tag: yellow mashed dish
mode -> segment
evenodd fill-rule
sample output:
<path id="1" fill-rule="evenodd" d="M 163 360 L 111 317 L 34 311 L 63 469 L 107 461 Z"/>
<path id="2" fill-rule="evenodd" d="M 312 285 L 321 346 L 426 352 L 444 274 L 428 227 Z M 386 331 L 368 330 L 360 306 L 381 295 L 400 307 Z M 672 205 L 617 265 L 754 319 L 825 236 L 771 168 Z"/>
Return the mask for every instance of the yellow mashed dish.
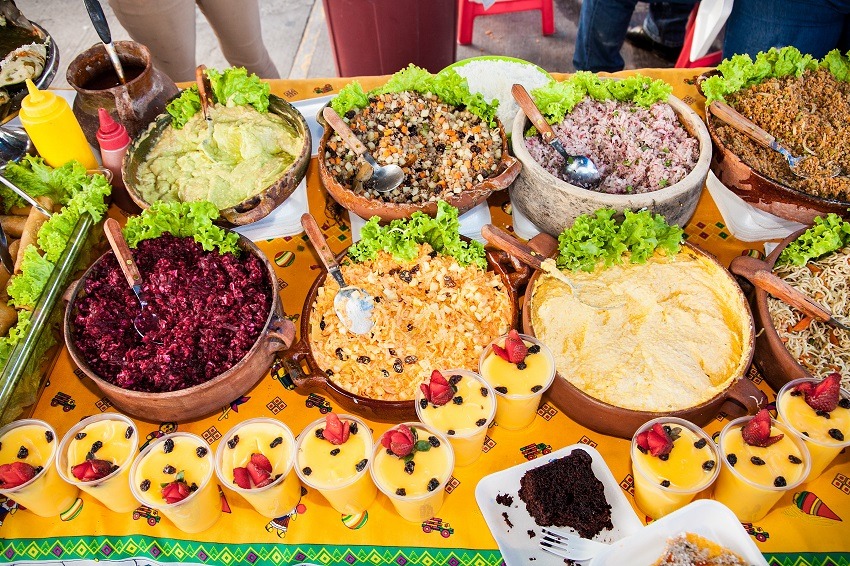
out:
<path id="1" fill-rule="evenodd" d="M 624 263 L 590 273 L 582 272 L 569 273 L 569 277 L 580 286 L 585 283 L 588 289 L 598 281 L 610 288 L 612 294 L 623 299 L 612 309 L 593 308 L 579 301 L 568 286 L 551 275 L 542 272 L 533 290 L 530 309 L 535 335 L 552 349 L 559 374 L 582 391 L 604 402 L 624 408 L 657 412 L 685 409 L 709 400 L 727 387 L 732 379 L 746 368 L 752 331 L 749 313 L 737 287 L 728 275 L 712 261 L 684 246 L 680 253 L 671 257 L 656 254 L 645 264 Z"/>

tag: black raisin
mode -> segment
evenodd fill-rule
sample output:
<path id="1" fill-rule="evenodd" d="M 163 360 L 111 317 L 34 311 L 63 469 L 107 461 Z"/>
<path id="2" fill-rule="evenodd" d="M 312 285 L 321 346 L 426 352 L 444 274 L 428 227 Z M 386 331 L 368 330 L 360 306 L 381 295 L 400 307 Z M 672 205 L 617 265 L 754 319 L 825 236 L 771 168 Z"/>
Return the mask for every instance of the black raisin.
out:
<path id="1" fill-rule="evenodd" d="M 52 431 L 46 429 L 45 434 L 45 438 L 47 442 L 48 443 L 52 442 L 54 438 L 54 435 Z"/>
<path id="2" fill-rule="evenodd" d="M 412 276 L 409 270 L 401 270 L 399 273 L 399 279 L 406 283 L 410 283 L 412 280 Z"/>
<path id="3" fill-rule="evenodd" d="M 457 374 L 451 376 L 448 381 L 449 385 L 453 386 L 453 387 L 457 385 L 462 379 L 462 376 Z"/>
<path id="4" fill-rule="evenodd" d="M 668 425 L 663 425 L 663 428 L 665 432 L 669 435 L 671 434 L 672 430 L 672 428 Z"/>
<path id="5" fill-rule="evenodd" d="M 384 378 L 388 378 L 390 375 L 389 371 L 385 369 L 383 369 L 382 368 L 381 373 Z"/>
<path id="6" fill-rule="evenodd" d="M 275 448 L 280 445 L 283 441 L 282 437 L 279 436 L 274 439 L 273 440 L 270 444 L 270 448 Z"/>
<path id="7" fill-rule="evenodd" d="M 322 439 L 324 438 L 323 434 L 324 430 L 323 428 L 319 428 L 315 430 L 314 434 L 316 437 L 317 438 Z"/>
<path id="8" fill-rule="evenodd" d="M 24 459 L 28 457 L 29 453 L 28 449 L 24 446 L 21 446 L 17 454 L 17 458 L 20 459 Z"/>
<path id="9" fill-rule="evenodd" d="M 130 439 L 133 435 L 134 434 L 134 430 L 132 426 L 128 426 L 125 432 L 125 437 L 126 439 Z"/>
<path id="10" fill-rule="evenodd" d="M 411 274 L 415 274 L 419 272 L 420 270 L 421 269 L 419 264 L 415 264 L 410 270 Z"/>
<path id="11" fill-rule="evenodd" d="M 475 136 L 471 134 L 467 137 L 466 141 L 467 143 L 471 143 L 475 141 Z"/>
<path id="12" fill-rule="evenodd" d="M 541 349 L 539 345 L 535 344 L 531 345 L 528 349 L 529 354 L 535 354 L 539 353 Z"/>
<path id="13" fill-rule="evenodd" d="M 381 301 L 381 297 L 376 296 L 374 299 L 374 300 L 376 303 L 380 303 Z"/>
<path id="14" fill-rule="evenodd" d="M 713 469 L 715 465 L 715 461 L 713 460 L 706 460 L 702 465 L 703 470 L 708 471 L 712 470 Z"/>
<path id="15" fill-rule="evenodd" d="M 326 323 L 324 317 L 322 317 L 319 324 L 320 330 L 325 330 L 326 326 Z"/>
<path id="16" fill-rule="evenodd" d="M 151 484 L 150 480 L 146 479 L 141 482 L 140 486 L 140 490 L 144 492 L 148 491 L 148 488 L 149 490 Z"/>
<path id="17" fill-rule="evenodd" d="M 792 390 L 790 394 L 792 396 L 801 396 L 802 394 L 802 392 L 796 390 Z"/>
<path id="18" fill-rule="evenodd" d="M 485 387 L 481 387 L 480 390 L 482 396 L 485 397 L 489 396 L 489 390 Z"/>
<path id="19" fill-rule="evenodd" d="M 817 410 L 819 411 L 816 411 L 816 415 L 822 417 L 826 419 L 830 419 L 831 417 L 829 412 L 821 410 Z"/>
<path id="20" fill-rule="evenodd" d="M 227 445 L 230 449 L 234 449 L 237 445 L 238 444 L 240 439 L 238 435 L 234 435 L 227 443 Z"/>
<path id="21" fill-rule="evenodd" d="M 536 385 L 531 388 L 531 392 L 535 393 L 540 391 L 542 389 L 542 385 Z"/>
<path id="22" fill-rule="evenodd" d="M 86 460 L 93 460 L 95 459 L 95 455 L 92 452 L 88 451 L 85 457 Z"/>
<path id="23" fill-rule="evenodd" d="M 393 370 L 397 373 L 402 373 L 404 370 L 402 363 L 400 359 L 396 359 L 393 365 Z"/>
<path id="24" fill-rule="evenodd" d="M 428 439 L 429 444 L 433 447 L 438 447 L 440 446 L 440 442 L 438 438 L 434 436 L 429 436 Z"/>
<path id="25" fill-rule="evenodd" d="M 358 425 L 355 421 L 350 421 L 350 425 L 349 430 L 350 434 L 356 435 L 358 432 Z"/>
<path id="26" fill-rule="evenodd" d="M 788 484 L 783 476 L 777 476 L 774 481 L 774 486 L 777 487 L 784 487 Z"/>
<path id="27" fill-rule="evenodd" d="M 428 403 L 427 399 L 423 398 L 420 401 L 420 406 L 422 409 L 426 409 L 428 405 Z"/>
<path id="28" fill-rule="evenodd" d="M 449 288 L 453 288 L 456 287 L 456 283 L 452 277 L 445 274 L 444 279 L 444 286 Z"/>
<path id="29" fill-rule="evenodd" d="M 438 153 L 442 153 L 445 151 L 446 147 L 446 145 L 442 143 L 438 143 L 435 145 L 435 149 Z"/>
<path id="30" fill-rule="evenodd" d="M 166 465 L 163 469 L 163 473 L 171 475 L 176 473 L 176 469 L 174 466 L 170 465 Z"/>
<path id="31" fill-rule="evenodd" d="M 452 436 L 456 433 L 454 429 L 448 429 L 447 431 L 447 435 Z"/>
<path id="32" fill-rule="evenodd" d="M 516 365 L 519 370 L 523 370 L 527 368 L 527 364 L 523 361 L 522 362 L 518 362 Z"/>
<path id="33" fill-rule="evenodd" d="M 662 454 L 657 457 L 661 460 L 664 461 L 670 460 L 669 459 L 669 454 Z"/>
<path id="34" fill-rule="evenodd" d="M 80 432 L 75 435 L 75 439 L 80 440 L 81 440 L 87 436 L 87 433 L 83 432 Z"/>
<path id="35" fill-rule="evenodd" d="M 397 355 L 396 350 L 392 348 L 389 348 L 388 352 L 390 356 L 396 357 Z"/>
<path id="36" fill-rule="evenodd" d="M 495 390 L 496 391 L 503 394 L 507 394 L 508 391 L 507 387 L 503 386 L 499 386 L 494 388 Z"/>
<path id="37" fill-rule="evenodd" d="M 101 449 L 103 445 L 102 441 L 98 440 L 93 443 L 90 450 L 93 453 L 95 453 Z"/>
<path id="38" fill-rule="evenodd" d="M 332 377 L 334 374 L 333 370 L 329 369 L 328 369 L 324 371 L 328 377 Z"/>
<path id="39" fill-rule="evenodd" d="M 736 465 L 737 461 L 737 456 L 734 454 L 728 454 L 727 456 L 727 460 L 729 464 L 733 467 Z"/>
<path id="40" fill-rule="evenodd" d="M 798 457 L 792 454 L 788 454 L 788 459 L 791 463 L 796 464 L 801 464 L 802 460 Z"/>
<path id="41" fill-rule="evenodd" d="M 349 109 L 344 115 L 344 117 L 350 120 L 356 115 L 356 111 L 352 109 Z"/>
<path id="42" fill-rule="evenodd" d="M 419 135 L 418 134 L 418 128 L 414 125 L 409 125 L 408 128 L 408 135 L 413 136 Z"/>
<path id="43" fill-rule="evenodd" d="M 363 458 L 365 459 L 363 459 L 357 463 L 355 467 L 357 472 L 361 472 L 366 467 L 368 463 L 368 459 Z"/>
<path id="44" fill-rule="evenodd" d="M 173 451 L 174 447 L 174 443 L 173 439 L 170 438 L 165 441 L 163 445 L 163 449 L 164 453 L 169 453 Z M 237 439 L 236 440 L 237 443 L 238 441 L 238 436 L 233 438 Z M 234 444 L 231 448 L 235 446 L 235 442 Z"/>
<path id="45" fill-rule="evenodd" d="M 394 455 L 393 451 L 389 448 L 386 449 L 386 454 L 389 455 Z"/>
<path id="46" fill-rule="evenodd" d="M 850 399 L 846 398 L 843 398 L 839 401 L 838 406 L 845 409 L 850 409 Z"/>
<path id="47" fill-rule="evenodd" d="M 660 484 L 663 487 L 670 487 L 671 484 L 670 481 L 665 479 L 666 480 L 662 480 Z"/>
<path id="48" fill-rule="evenodd" d="M 196 452 L 197 457 L 202 458 L 203 458 L 207 455 L 208 451 L 206 447 L 201 446 L 197 447 Z"/>
<path id="49" fill-rule="evenodd" d="M 480 147 L 476 145 L 471 145 L 469 149 L 473 154 L 477 154 L 481 152 L 482 151 Z"/>
<path id="50" fill-rule="evenodd" d="M 194 481 L 189 487 L 190 492 L 194 492 L 198 490 L 199 488 L 199 487 Z"/>
<path id="51" fill-rule="evenodd" d="M 759 457 L 757 456 L 752 456 L 750 460 L 753 465 L 760 466 L 765 465 L 765 461 Z"/>
<path id="52" fill-rule="evenodd" d="M 457 396 L 452 399 L 452 400 L 454 404 L 459 405 L 463 404 L 463 400 L 462 396 Z"/>
<path id="53" fill-rule="evenodd" d="M 359 363 L 364 364 L 369 364 L 371 361 L 370 357 L 363 355 L 365 356 L 361 356 L 357 357 L 356 361 Z"/>
<path id="54" fill-rule="evenodd" d="M 417 357 L 412 355 L 409 355 L 404 358 L 404 363 L 409 364 L 417 363 L 418 359 Z"/>
<path id="55" fill-rule="evenodd" d="M 408 323 L 407 328 L 407 330 L 408 332 L 413 331 L 414 326 L 410 323 Z"/>
<path id="56" fill-rule="evenodd" d="M 701 449 L 706 446 L 707 442 L 704 438 L 700 439 L 694 443 L 694 447 L 698 449 Z"/>
<path id="57" fill-rule="evenodd" d="M 342 449 L 336 448 L 332 450 L 331 449 L 330 454 L 331 456 L 335 456 L 339 454 L 341 450 Z"/>
<path id="58" fill-rule="evenodd" d="M 307 476 L 311 475 L 312 471 L 313 470 L 309 467 L 305 467 L 302 469 L 302 473 L 306 476 Z"/>
<path id="59" fill-rule="evenodd" d="M 403 488 L 398 488 L 395 493 L 399 496 L 406 496 L 406 490 Z"/>
<path id="60" fill-rule="evenodd" d="M 407 475 L 411 475 L 414 473 L 415 465 L 414 460 L 410 460 L 405 463 L 404 468 L 405 473 L 409 474 Z"/>
<path id="61" fill-rule="evenodd" d="M 636 445 L 638 450 L 642 453 L 645 454 L 649 453 L 648 452 L 648 449 L 643 447 L 639 445 Z"/>
<path id="62" fill-rule="evenodd" d="M 486 419 L 482 418 L 482 419 L 477 420 L 475 424 L 479 427 L 484 426 L 486 423 Z"/>
<path id="63" fill-rule="evenodd" d="M 828 433 L 830 437 L 836 440 L 841 442 L 844 441 L 844 437 L 843 433 L 839 429 L 833 428 L 834 429 L 829 429 Z"/>
<path id="64" fill-rule="evenodd" d="M 335 350 L 335 354 L 338 359 L 343 361 L 348 359 L 348 357 L 343 351 L 341 347 L 339 347 Z"/>
<path id="65" fill-rule="evenodd" d="M 34 475 L 38 475 L 39 474 L 44 470 L 43 466 L 37 466 L 34 470 Z M 117 466 L 113 466 L 113 472 L 115 468 L 116 470 L 117 468 Z"/>
<path id="66" fill-rule="evenodd" d="M 431 478 L 427 486 L 428 491 L 434 491 L 439 485 L 439 481 L 435 478 Z"/>

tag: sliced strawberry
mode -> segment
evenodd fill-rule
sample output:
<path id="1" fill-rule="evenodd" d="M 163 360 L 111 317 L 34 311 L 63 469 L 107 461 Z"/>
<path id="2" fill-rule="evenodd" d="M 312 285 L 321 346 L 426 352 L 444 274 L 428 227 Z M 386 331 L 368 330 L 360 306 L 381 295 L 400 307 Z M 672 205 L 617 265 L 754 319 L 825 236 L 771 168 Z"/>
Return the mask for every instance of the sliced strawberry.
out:
<path id="1" fill-rule="evenodd" d="M 350 432 L 350 422 L 348 421 L 342 422 L 336 414 L 332 412 L 327 414 L 325 418 L 326 420 L 325 427 L 322 432 L 323 438 L 335 445 L 340 445 L 344 443 L 348 440 Z"/>
<path id="2" fill-rule="evenodd" d="M 673 447 L 673 440 L 668 434 L 661 423 L 655 423 L 648 432 L 647 437 L 647 441 L 649 449 L 651 455 L 657 457 L 663 455 L 669 454 Z"/>
<path id="3" fill-rule="evenodd" d="M 163 487 L 161 493 L 166 502 L 170 504 L 176 503 L 183 500 L 191 494 L 191 490 L 185 481 L 180 480 L 178 481 L 174 481 Z"/>
<path id="4" fill-rule="evenodd" d="M 510 362 L 510 357 L 506 349 L 496 344 L 492 345 L 493 350 L 498 356 L 507 361 Z"/>
<path id="5" fill-rule="evenodd" d="M 260 487 L 268 484 L 267 480 L 270 478 L 270 472 L 257 466 L 252 460 L 246 466 L 249 475 L 255 486 Z"/>
<path id="6" fill-rule="evenodd" d="M 31 480 L 36 474 L 36 469 L 30 464 L 23 462 L 13 462 L 9 464 L 0 465 L 0 487 L 7 489 L 13 488 L 23 484 Z"/>
<path id="7" fill-rule="evenodd" d="M 94 459 L 87 460 L 82 463 L 77 465 L 72 468 L 72 473 L 74 477 L 81 481 L 94 481 L 105 477 L 113 472 L 116 468 L 112 462 L 104 460 Z"/>
<path id="8" fill-rule="evenodd" d="M 433 370 L 428 384 L 422 383 L 420 387 L 427 401 L 436 406 L 442 406 L 449 402 L 454 396 L 455 390 L 438 370 Z"/>
<path id="9" fill-rule="evenodd" d="M 261 453 L 252 453 L 250 461 L 256 465 L 257 467 L 270 473 L 272 472 L 272 466 L 269 460 L 266 456 Z"/>
<path id="10" fill-rule="evenodd" d="M 813 384 L 810 390 L 804 391 L 805 400 L 808 405 L 816 411 L 820 411 L 831 412 L 837 407 L 840 399 L 840 381 L 841 377 L 839 373 L 831 373 L 824 379 L 817 384 Z"/>
<path id="11" fill-rule="evenodd" d="M 234 483 L 239 487 L 243 489 L 251 489 L 250 478 L 248 471 L 246 467 L 238 467 L 233 469 L 234 479 Z"/>
<path id="12" fill-rule="evenodd" d="M 405 425 L 400 425 L 396 428 L 388 431 L 381 437 L 381 445 L 389 449 L 398 457 L 404 457 L 412 452 L 415 443 L 412 431 Z"/>
<path id="13" fill-rule="evenodd" d="M 515 364 L 523 362 L 528 354 L 528 349 L 518 332 L 514 329 L 511 329 L 505 342 L 505 349 L 508 355 L 508 361 Z"/>
<path id="14" fill-rule="evenodd" d="M 769 413 L 766 409 L 761 409 L 742 429 L 742 435 L 745 443 L 752 446 L 765 447 L 772 445 L 782 439 L 785 435 L 781 434 L 774 436 L 770 436 L 771 428 L 771 421 Z"/>
<path id="15" fill-rule="evenodd" d="M 636 440 L 636 444 L 645 452 L 649 450 L 649 445 L 647 437 L 648 437 L 648 431 L 642 431 L 637 435 Z"/>
<path id="16" fill-rule="evenodd" d="M 811 394 L 814 388 L 814 382 L 806 381 L 795 386 L 794 391 L 802 394 L 807 396 Z"/>

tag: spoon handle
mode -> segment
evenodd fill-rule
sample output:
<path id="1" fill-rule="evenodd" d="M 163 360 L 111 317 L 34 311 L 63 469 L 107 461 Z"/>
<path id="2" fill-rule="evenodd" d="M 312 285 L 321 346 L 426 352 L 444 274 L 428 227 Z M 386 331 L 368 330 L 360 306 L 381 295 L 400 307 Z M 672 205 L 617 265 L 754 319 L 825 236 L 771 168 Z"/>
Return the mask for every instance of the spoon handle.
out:
<path id="1" fill-rule="evenodd" d="M 536 129 L 540 132 L 541 136 L 546 143 L 550 143 L 557 138 L 552 128 L 538 109 L 534 101 L 524 87 L 520 84 L 514 84 L 512 87 L 512 95 L 517 103 L 532 123 Z"/>
<path id="2" fill-rule="evenodd" d="M 120 226 L 116 220 L 109 218 L 104 222 L 104 233 L 109 243 L 130 286 L 133 287 L 141 286 L 142 281 L 141 276 L 130 249 L 124 237 Z"/>
<path id="3" fill-rule="evenodd" d="M 301 218 L 301 222 L 305 232 L 323 264 L 331 275 L 334 277 L 341 288 L 346 286 L 340 272 L 339 265 L 324 236 L 314 217 L 309 213 L 304 213 Z"/>
<path id="4" fill-rule="evenodd" d="M 711 113 L 737 130 L 746 135 L 759 144 L 769 149 L 778 150 L 779 145 L 776 141 L 775 137 L 764 130 L 747 118 L 725 103 L 720 101 L 714 101 L 708 106 Z"/>
<path id="5" fill-rule="evenodd" d="M 482 236 L 492 245 L 514 256 L 526 264 L 536 269 L 541 269 L 542 262 L 545 258 L 539 254 L 530 247 L 514 237 L 490 224 L 482 226 Z"/>
<path id="6" fill-rule="evenodd" d="M 356 136 L 345 121 L 339 116 L 333 108 L 326 106 L 323 110 L 323 116 L 328 123 L 340 136 L 345 144 L 358 156 L 365 154 L 367 150 L 365 146 Z"/>
<path id="7" fill-rule="evenodd" d="M 209 108 L 213 104 L 211 96 L 209 80 L 205 73 L 206 69 L 205 65 L 197 65 L 196 72 L 196 81 L 203 113 L 205 120 L 209 121 L 211 118 Z"/>

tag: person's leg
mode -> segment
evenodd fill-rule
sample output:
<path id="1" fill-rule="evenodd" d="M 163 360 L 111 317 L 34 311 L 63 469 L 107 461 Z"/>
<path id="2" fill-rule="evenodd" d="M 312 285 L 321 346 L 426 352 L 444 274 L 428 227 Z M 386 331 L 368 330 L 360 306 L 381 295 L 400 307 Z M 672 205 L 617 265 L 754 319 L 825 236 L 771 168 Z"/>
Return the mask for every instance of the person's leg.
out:
<path id="1" fill-rule="evenodd" d="M 582 4 L 573 62 L 576 70 L 601 71 L 618 71 L 623 69 L 625 64 L 620 52 L 637 0 L 584 0 Z"/>
<path id="2" fill-rule="evenodd" d="M 723 51 L 725 58 L 738 54 L 749 54 L 752 58 L 760 51 L 765 51 L 772 47 L 792 46 L 819 59 L 840 43 L 850 12 L 850 3 L 845 0 L 735 0 L 727 25 Z"/>
<path id="3" fill-rule="evenodd" d="M 175 82 L 194 80 L 195 70 L 195 0 L 109 0 L 110 5 L 118 20 L 136 42 L 146 45 L 150 49 L 155 67 L 166 74 Z"/>
<path id="4" fill-rule="evenodd" d="M 258 0 L 197 0 L 197 4 L 209 22 L 219 41 L 223 54 L 232 66 L 245 66 L 249 72 L 257 74 L 260 78 L 273 79 L 280 77 L 278 70 L 272 61 L 262 39 Z"/>
<path id="5" fill-rule="evenodd" d="M 651 39 L 657 43 L 669 47 L 679 48 L 683 45 L 688 18 L 697 0 L 688 0 L 684 2 L 652 2 L 643 23 L 644 30 Z"/>

